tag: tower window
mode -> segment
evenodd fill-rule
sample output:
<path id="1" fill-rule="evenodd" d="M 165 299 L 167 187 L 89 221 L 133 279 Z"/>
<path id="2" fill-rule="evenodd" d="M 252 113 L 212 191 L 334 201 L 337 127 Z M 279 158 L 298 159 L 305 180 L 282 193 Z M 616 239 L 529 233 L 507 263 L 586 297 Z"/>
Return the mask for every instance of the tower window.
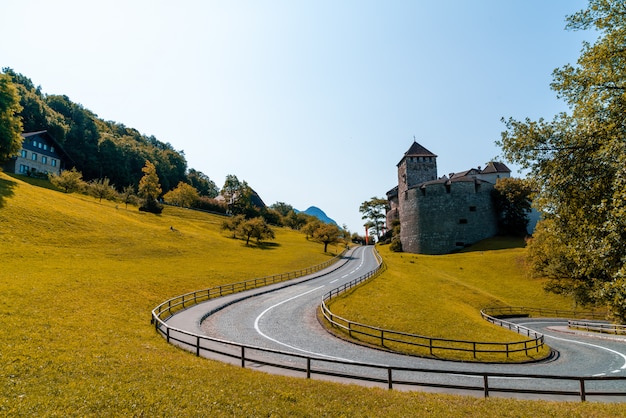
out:
<path id="1" fill-rule="evenodd" d="M 469 221 L 465 218 L 461 218 L 460 220 L 459 218 L 459 224 L 467 224 L 468 222 Z"/>
<path id="2" fill-rule="evenodd" d="M 470 212 L 475 212 L 477 211 L 477 207 L 475 206 L 470 206 L 469 209 Z"/>

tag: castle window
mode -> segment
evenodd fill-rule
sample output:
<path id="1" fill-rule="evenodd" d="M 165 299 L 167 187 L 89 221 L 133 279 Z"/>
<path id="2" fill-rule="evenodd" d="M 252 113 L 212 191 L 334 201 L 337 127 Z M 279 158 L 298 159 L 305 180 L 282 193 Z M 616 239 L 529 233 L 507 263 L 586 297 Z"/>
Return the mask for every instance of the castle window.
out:
<path id="1" fill-rule="evenodd" d="M 477 207 L 475 206 L 470 206 L 469 209 L 470 212 L 475 212 L 477 211 Z"/>
<path id="2" fill-rule="evenodd" d="M 446 193 L 448 193 L 448 195 L 451 191 L 451 189 L 450 184 L 445 184 Z"/>
<path id="3" fill-rule="evenodd" d="M 455 245 L 459 247 L 464 247 L 465 243 L 464 245 L 464 242 L 456 242 Z"/>
<path id="4" fill-rule="evenodd" d="M 408 198 L 408 191 L 405 191 L 404 194 L 404 199 L 407 200 Z"/>
<path id="5" fill-rule="evenodd" d="M 426 196 L 426 189 L 425 187 L 421 187 L 422 196 Z"/>
<path id="6" fill-rule="evenodd" d="M 468 220 L 464 218 L 460 218 L 462 219 L 459 219 L 459 224 L 467 224 L 468 222 Z"/>

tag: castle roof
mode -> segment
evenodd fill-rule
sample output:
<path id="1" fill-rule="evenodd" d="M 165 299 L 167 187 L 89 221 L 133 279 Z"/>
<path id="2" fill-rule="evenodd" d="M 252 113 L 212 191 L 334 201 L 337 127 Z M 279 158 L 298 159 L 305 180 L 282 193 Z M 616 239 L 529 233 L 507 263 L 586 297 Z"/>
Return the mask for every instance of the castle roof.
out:
<path id="1" fill-rule="evenodd" d="M 405 153 L 403 157 L 398 164 L 398 165 L 407 157 L 437 157 L 437 156 L 418 143 L 414 139 L 414 141 L 410 148 Z"/>
<path id="2" fill-rule="evenodd" d="M 505 172 L 506 173 L 510 173 L 511 171 L 504 163 L 498 162 L 489 162 L 486 166 L 481 172 L 482 174 L 501 173 Z"/>

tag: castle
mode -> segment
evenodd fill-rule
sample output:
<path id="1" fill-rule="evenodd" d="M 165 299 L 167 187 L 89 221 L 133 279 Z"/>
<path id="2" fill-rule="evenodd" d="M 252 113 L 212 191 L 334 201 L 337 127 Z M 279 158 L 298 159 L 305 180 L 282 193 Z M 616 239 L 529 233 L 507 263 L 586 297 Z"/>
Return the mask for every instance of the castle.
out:
<path id="1" fill-rule="evenodd" d="M 491 193 L 498 178 L 510 177 L 511 170 L 500 162 L 491 162 L 483 169 L 477 168 L 439 178 L 437 172 L 436 155 L 414 141 L 397 165 L 398 169 L 398 186 L 387 192 L 389 207 L 386 217 L 387 228 L 391 229 L 395 219 L 400 221 L 400 238 L 403 251 L 412 253 L 431 254 L 442 254 L 454 251 L 486 238 L 497 235 L 497 216 L 492 199 Z"/>

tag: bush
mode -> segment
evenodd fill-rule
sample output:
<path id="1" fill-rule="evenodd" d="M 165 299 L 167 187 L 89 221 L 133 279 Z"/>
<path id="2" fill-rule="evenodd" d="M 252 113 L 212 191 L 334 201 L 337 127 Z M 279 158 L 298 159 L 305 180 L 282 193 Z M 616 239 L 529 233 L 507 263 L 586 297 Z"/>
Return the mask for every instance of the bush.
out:
<path id="1" fill-rule="evenodd" d="M 400 237 L 395 237 L 391 242 L 389 248 L 391 251 L 396 252 L 401 252 L 403 251 L 402 246 L 402 244 L 399 238 Z"/>
<path id="2" fill-rule="evenodd" d="M 138 210 L 156 214 L 160 214 L 163 210 L 163 206 L 158 202 L 154 199 L 146 199 L 143 205 Z"/>

